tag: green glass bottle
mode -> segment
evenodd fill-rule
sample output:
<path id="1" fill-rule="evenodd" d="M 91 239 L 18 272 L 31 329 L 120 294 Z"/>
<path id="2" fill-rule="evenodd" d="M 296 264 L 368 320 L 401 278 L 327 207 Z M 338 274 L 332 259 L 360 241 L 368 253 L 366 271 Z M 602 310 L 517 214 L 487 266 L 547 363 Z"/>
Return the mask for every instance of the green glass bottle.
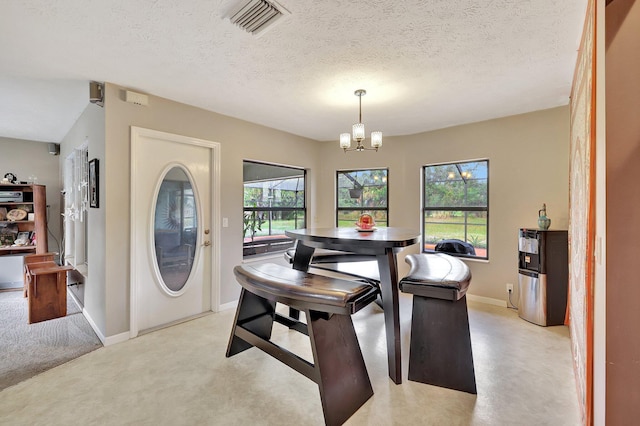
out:
<path id="1" fill-rule="evenodd" d="M 539 210 L 538 225 L 538 226 L 541 230 L 545 230 L 549 229 L 551 222 L 551 220 L 547 217 L 546 212 L 546 204 L 543 204 L 543 206 L 541 210 Z"/>

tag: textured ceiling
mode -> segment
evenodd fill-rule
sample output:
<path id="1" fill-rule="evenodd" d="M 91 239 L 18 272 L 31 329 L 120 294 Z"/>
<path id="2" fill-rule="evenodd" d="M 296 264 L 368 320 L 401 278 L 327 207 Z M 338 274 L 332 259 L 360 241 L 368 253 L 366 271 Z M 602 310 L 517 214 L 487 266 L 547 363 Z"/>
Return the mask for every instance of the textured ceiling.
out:
<path id="1" fill-rule="evenodd" d="M 358 119 L 358 98 L 352 93 L 361 87 L 368 91 L 363 101 L 363 120 L 368 131 L 381 130 L 385 136 L 413 133 L 567 104 L 587 0 L 398 0 L 280 0 L 291 14 L 257 38 L 241 30 L 223 18 L 238 4 L 238 0 L 1 0 L 0 13 L 0 136 L 45 141 L 60 141 L 88 103 L 88 80 L 105 81 L 318 140 L 335 140 Z"/>

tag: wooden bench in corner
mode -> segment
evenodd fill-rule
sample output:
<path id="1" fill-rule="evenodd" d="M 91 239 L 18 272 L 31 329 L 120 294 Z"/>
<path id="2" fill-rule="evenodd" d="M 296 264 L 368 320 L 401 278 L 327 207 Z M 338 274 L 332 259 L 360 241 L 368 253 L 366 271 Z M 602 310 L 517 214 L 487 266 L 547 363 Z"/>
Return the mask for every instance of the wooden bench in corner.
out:
<path id="1" fill-rule="evenodd" d="M 235 275 L 242 288 L 226 356 L 230 357 L 254 346 L 274 357 L 318 384 L 326 425 L 341 425 L 374 394 L 350 316 L 375 300 L 379 290 L 370 283 L 333 278 L 300 271 L 274 264 L 268 264 L 242 265 L 234 267 Z M 275 343 L 270 340 L 274 321 L 309 336 L 313 357 L 313 364 Z M 281 303 L 305 313 L 307 324 L 276 312 L 276 303 Z"/>

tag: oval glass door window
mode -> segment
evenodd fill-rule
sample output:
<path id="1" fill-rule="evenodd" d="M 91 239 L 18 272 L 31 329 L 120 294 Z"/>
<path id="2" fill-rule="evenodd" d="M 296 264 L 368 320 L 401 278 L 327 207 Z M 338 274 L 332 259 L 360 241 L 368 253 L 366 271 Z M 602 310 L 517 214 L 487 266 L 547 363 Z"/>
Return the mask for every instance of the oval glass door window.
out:
<path id="1" fill-rule="evenodd" d="M 157 266 L 165 286 L 170 290 L 176 292 L 181 290 L 187 281 L 193 266 L 198 228 L 198 221 L 196 204 L 192 183 L 184 170 L 177 166 L 170 169 L 163 178 L 156 200 L 155 213 L 154 240 Z"/>

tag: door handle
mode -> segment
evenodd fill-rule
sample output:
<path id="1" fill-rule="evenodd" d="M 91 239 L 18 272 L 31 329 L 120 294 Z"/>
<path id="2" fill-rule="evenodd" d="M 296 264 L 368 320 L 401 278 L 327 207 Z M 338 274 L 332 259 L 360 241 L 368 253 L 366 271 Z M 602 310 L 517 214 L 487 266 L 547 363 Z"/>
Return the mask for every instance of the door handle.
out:
<path id="1" fill-rule="evenodd" d="M 204 241 L 203 246 L 207 247 L 211 245 L 211 242 L 209 241 Z"/>

